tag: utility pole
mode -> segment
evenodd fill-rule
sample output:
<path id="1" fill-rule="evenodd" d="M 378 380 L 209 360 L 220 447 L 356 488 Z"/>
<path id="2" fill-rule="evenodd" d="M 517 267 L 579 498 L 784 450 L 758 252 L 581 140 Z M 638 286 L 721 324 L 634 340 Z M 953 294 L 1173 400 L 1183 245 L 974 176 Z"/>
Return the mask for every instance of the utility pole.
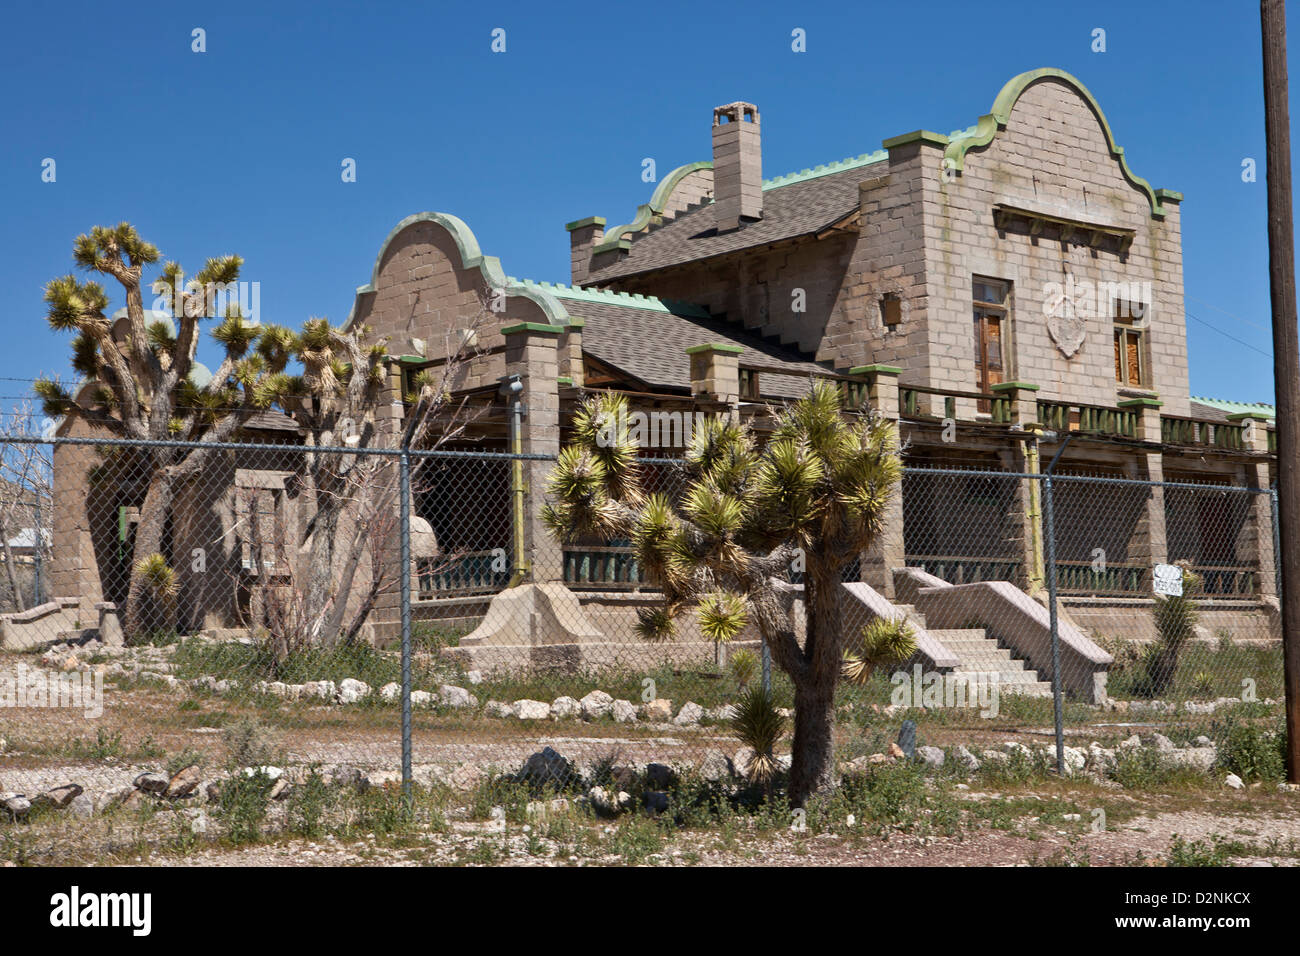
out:
<path id="1" fill-rule="evenodd" d="M 1261 0 L 1261 15 L 1265 113 L 1269 257 L 1276 404 L 1278 517 L 1281 543 L 1280 590 L 1287 734 L 1287 772 L 1289 782 L 1300 783 L 1300 574 L 1300 552 L 1295 545 L 1300 538 L 1300 447 L 1296 429 L 1300 414 L 1300 352 L 1298 348 L 1291 170 L 1285 0 Z"/>

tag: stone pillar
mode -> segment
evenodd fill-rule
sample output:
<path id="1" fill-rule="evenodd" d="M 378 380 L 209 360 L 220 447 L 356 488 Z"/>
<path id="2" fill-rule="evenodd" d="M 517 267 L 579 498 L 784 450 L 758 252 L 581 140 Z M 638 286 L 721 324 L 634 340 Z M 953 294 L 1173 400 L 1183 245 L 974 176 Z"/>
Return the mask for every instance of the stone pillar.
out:
<path id="1" fill-rule="evenodd" d="M 901 482 L 887 503 L 880 533 L 860 559 L 861 569 L 861 580 L 891 600 L 895 597 L 892 570 L 905 567 L 903 491 Z M 902 368 L 876 364 L 851 368 L 850 375 L 864 375 L 867 386 L 867 400 L 871 413 L 889 423 L 896 446 L 898 441 L 899 399 L 898 379 Z"/>
<path id="2" fill-rule="evenodd" d="M 1169 562 L 1170 558 L 1167 545 L 1165 497 L 1163 486 L 1158 484 L 1151 487 L 1130 542 L 1128 563 L 1152 565 Z M 1144 473 L 1135 476 L 1153 482 L 1164 482 L 1163 468 L 1161 414 L 1162 402 L 1151 398 L 1137 398 L 1117 403 L 1119 408 L 1135 410 L 1138 414 L 1134 437 L 1148 446 L 1148 451 L 1138 454 L 1136 464 Z"/>
<path id="3" fill-rule="evenodd" d="M 560 451 L 558 382 L 560 341 L 566 330 L 563 326 L 533 323 L 519 323 L 501 329 L 506 342 L 505 355 L 507 376 L 518 375 L 523 385 L 521 399 L 526 409 L 522 424 L 522 453 L 543 454 L 553 458 Z M 563 581 L 562 547 L 541 521 L 546 483 L 555 462 L 530 459 L 522 464 L 524 491 L 523 555 L 529 578 L 535 583 Z M 512 486 L 510 506 L 513 514 L 515 490 Z"/>
<path id="4" fill-rule="evenodd" d="M 599 245 L 603 239 L 606 219 L 598 216 L 592 216 L 566 224 L 565 228 L 570 233 L 571 259 L 571 285 L 580 286 L 587 278 L 590 273 L 592 253 L 595 246 Z"/>
<path id="5" fill-rule="evenodd" d="M 1273 530 L 1272 496 L 1266 492 L 1270 489 L 1270 460 L 1268 450 L 1267 416 L 1257 412 L 1245 412 L 1228 416 L 1229 421 L 1242 423 L 1244 427 L 1244 448 L 1254 456 L 1245 466 L 1245 485 L 1262 491 L 1251 495 L 1250 507 L 1238 542 L 1238 556 L 1255 563 L 1258 570 L 1257 591 L 1263 599 L 1276 598 L 1278 593 Z"/>
<path id="6" fill-rule="evenodd" d="M 1046 586 L 1042 530 L 1043 524 L 1041 479 L 1021 478 L 1016 483 L 1008 515 L 1006 545 L 1007 553 L 1020 561 L 1013 583 L 1033 597 Z M 1037 394 L 1040 386 L 1020 381 L 1013 381 L 991 385 L 991 393 L 1007 400 L 1006 421 L 1026 436 L 1001 455 L 1003 467 L 1012 472 L 1022 474 L 1039 474 L 1041 469 L 1039 437 L 1044 429 L 1038 421 Z"/>
<path id="7" fill-rule="evenodd" d="M 709 343 L 686 348 L 686 353 L 690 356 L 691 374 L 691 390 L 693 396 L 734 406 L 740 401 L 739 356 L 743 350 L 740 346 L 716 343 Z"/>
<path id="8" fill-rule="evenodd" d="M 561 385 L 581 388 L 584 384 L 582 348 L 582 336 L 585 323 L 582 318 L 571 318 L 567 328 L 559 341 L 559 377 Z"/>

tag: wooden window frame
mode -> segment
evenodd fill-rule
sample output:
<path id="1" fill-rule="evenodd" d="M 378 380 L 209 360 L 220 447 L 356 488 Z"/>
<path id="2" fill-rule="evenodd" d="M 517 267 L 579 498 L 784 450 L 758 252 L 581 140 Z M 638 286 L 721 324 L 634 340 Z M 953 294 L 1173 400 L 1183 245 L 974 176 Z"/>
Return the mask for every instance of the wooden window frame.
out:
<path id="1" fill-rule="evenodd" d="M 1147 353 L 1149 327 L 1144 323 L 1150 306 L 1143 303 L 1134 303 L 1116 298 L 1112 304 L 1112 319 L 1116 383 L 1118 388 L 1151 388 L 1150 370 Z M 1129 379 L 1130 365 L 1128 360 L 1130 343 L 1136 346 L 1134 353 L 1137 361 L 1137 382 Z M 1142 307 L 1142 315 L 1135 315 L 1133 309 L 1136 304 Z M 1121 310 L 1126 306 L 1128 315 L 1121 315 Z"/>
<path id="2" fill-rule="evenodd" d="M 997 382 L 991 381 L 986 332 L 989 319 L 996 319 L 998 323 L 999 353 L 1001 382 L 1012 380 L 1008 359 L 1011 328 L 1011 307 L 1012 285 L 1011 281 L 976 275 L 972 277 L 972 319 L 976 365 L 976 390 L 987 394 Z M 1001 290 L 1001 301 L 991 301 L 978 295 L 980 285 Z M 977 402 L 977 411 L 987 413 L 991 411 L 991 402 L 982 399 Z"/>

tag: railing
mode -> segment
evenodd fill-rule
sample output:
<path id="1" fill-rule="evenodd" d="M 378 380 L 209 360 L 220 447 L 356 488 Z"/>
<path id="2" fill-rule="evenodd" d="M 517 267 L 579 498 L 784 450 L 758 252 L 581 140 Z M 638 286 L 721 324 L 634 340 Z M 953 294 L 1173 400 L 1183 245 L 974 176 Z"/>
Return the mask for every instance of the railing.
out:
<path id="1" fill-rule="evenodd" d="M 502 557 L 510 552 L 504 548 L 464 553 L 444 562 L 440 559 L 429 559 L 437 568 L 427 571 L 421 559 L 416 559 L 419 598 L 424 600 L 441 597 L 494 593 L 502 589 L 509 583 L 511 572 L 508 561 Z"/>
<path id="2" fill-rule="evenodd" d="M 917 567 L 954 585 L 976 583 L 986 581 L 1016 581 L 1022 563 L 1019 559 L 936 555 L 910 555 L 905 557 L 905 564 L 910 567 Z"/>
<path id="3" fill-rule="evenodd" d="M 1039 400 L 1037 404 L 1039 422 L 1048 428 L 1060 432 L 1070 432 L 1108 437 L 1136 438 L 1138 431 L 1138 411 L 1082 404 L 1045 401 Z"/>
<path id="4" fill-rule="evenodd" d="M 1193 565 L 1191 571 L 1202 578 L 1202 593 L 1207 596 L 1216 597 L 1233 597 L 1246 598 L 1255 597 L 1259 591 L 1259 572 L 1255 567 L 1242 565 L 1228 566 L 1203 566 Z"/>
<path id="5" fill-rule="evenodd" d="M 565 548 L 563 552 L 564 581 L 567 585 L 576 586 L 586 589 L 637 590 L 649 585 L 639 563 L 635 547 L 613 545 L 609 546 L 589 546 Z"/>
<path id="6" fill-rule="evenodd" d="M 956 408 L 958 398 L 975 400 L 977 410 L 988 413 L 992 422 L 996 424 L 1009 424 L 1011 420 L 1011 401 L 1008 397 L 993 394 L 934 388 L 911 385 L 899 385 L 900 411 L 903 417 L 913 419 L 957 419 Z M 922 395 L 942 397 L 943 415 L 934 412 L 934 402 L 928 402 L 930 409 L 926 411 L 922 409 L 923 402 Z"/>
<path id="7" fill-rule="evenodd" d="M 1091 561 L 1058 561 L 1055 566 L 1058 592 L 1072 595 L 1119 596 L 1132 597 L 1149 595 L 1151 590 L 1151 568 L 1145 565 L 1128 564 L 1124 565 L 1106 564 L 1103 570 Z"/>
<path id="8" fill-rule="evenodd" d="M 1161 432 L 1162 442 L 1169 444 L 1212 447 L 1229 450 L 1240 451 L 1246 448 L 1245 427 L 1242 423 L 1221 422 L 1199 419 L 1161 416 Z"/>

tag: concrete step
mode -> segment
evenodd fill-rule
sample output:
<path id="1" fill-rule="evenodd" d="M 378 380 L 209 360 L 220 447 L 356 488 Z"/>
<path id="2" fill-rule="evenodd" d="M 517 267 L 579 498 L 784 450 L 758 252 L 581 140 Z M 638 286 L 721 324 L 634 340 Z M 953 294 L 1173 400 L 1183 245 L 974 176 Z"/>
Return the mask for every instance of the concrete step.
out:
<path id="1" fill-rule="evenodd" d="M 932 637 L 946 644 L 950 640 L 988 640 L 985 629 L 979 628 L 945 629 L 932 628 L 927 630 Z"/>

